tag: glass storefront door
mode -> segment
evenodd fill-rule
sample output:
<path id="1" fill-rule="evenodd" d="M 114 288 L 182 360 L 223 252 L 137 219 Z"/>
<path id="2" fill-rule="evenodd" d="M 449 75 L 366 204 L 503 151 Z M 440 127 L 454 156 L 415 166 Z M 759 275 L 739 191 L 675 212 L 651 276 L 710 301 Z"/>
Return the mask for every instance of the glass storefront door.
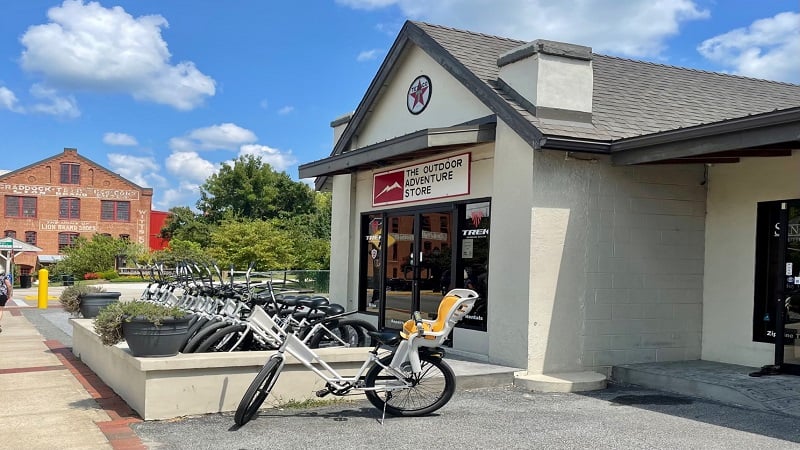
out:
<path id="1" fill-rule="evenodd" d="M 377 298 L 368 306 L 382 312 L 382 325 L 387 328 L 400 328 L 414 310 L 419 310 L 425 318 L 432 318 L 436 316 L 438 305 L 442 297 L 442 276 L 449 269 L 451 258 L 452 214 L 448 211 L 408 214 L 387 214 L 385 219 L 387 231 L 385 238 L 386 250 L 383 256 L 385 261 L 382 272 L 384 291 L 382 296 L 373 290 L 372 295 Z"/>
<path id="2" fill-rule="evenodd" d="M 413 311 L 420 311 L 424 318 L 435 318 L 441 298 L 451 289 L 467 287 L 475 290 L 482 296 L 475 308 L 458 326 L 486 331 L 486 300 L 488 293 L 489 217 L 491 203 L 487 200 L 478 202 L 449 204 L 412 210 L 389 211 L 362 215 L 363 253 L 361 257 L 362 276 L 360 310 L 378 315 L 380 328 L 400 329 Z"/>

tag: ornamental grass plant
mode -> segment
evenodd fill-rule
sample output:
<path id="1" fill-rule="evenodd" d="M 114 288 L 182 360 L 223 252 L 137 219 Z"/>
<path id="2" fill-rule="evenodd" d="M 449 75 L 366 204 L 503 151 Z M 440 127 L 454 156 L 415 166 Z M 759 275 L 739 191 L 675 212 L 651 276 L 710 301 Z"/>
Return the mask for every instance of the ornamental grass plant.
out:
<path id="1" fill-rule="evenodd" d="M 130 302 L 117 302 L 101 309 L 94 322 L 94 330 L 99 335 L 101 342 L 105 345 L 111 346 L 123 341 L 122 323 L 131 321 L 135 318 L 149 321 L 158 327 L 165 319 L 184 318 L 188 313 L 178 307 L 143 301 L 132 301 Z"/>
<path id="2" fill-rule="evenodd" d="M 64 311 L 73 314 L 71 315 L 76 315 L 80 312 L 81 296 L 88 293 L 92 293 L 105 292 L 102 286 L 79 284 L 74 284 L 76 285 L 69 286 L 64 289 L 59 298 L 59 301 Z"/>

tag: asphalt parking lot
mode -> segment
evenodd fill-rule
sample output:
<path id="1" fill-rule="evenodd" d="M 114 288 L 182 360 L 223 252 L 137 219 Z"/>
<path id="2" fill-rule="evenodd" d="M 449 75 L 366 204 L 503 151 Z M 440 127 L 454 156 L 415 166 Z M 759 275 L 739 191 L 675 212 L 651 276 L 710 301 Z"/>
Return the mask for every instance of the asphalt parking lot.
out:
<path id="1" fill-rule="evenodd" d="M 445 448 L 547 448 L 570 449 L 600 448 L 719 449 L 777 449 L 800 448 L 800 424 L 792 417 L 727 406 L 703 400 L 636 388 L 611 386 L 607 390 L 583 394 L 530 393 L 510 387 L 457 392 L 453 399 L 434 416 L 414 418 L 387 417 L 384 424 L 380 423 L 380 412 L 364 401 L 340 403 L 314 408 L 263 410 L 258 417 L 239 429 L 234 428 L 232 414 L 219 414 L 134 424 L 133 429 L 148 447 L 156 449 L 204 449 L 345 448 L 349 449 L 404 448 L 440 449 Z"/>

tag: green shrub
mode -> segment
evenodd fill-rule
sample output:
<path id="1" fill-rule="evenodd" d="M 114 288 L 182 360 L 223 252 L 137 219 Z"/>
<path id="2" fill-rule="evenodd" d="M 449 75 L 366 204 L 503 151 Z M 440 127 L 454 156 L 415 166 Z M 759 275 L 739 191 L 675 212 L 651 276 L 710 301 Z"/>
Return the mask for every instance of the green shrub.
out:
<path id="1" fill-rule="evenodd" d="M 119 274 L 114 270 L 109 270 L 105 271 L 102 271 L 100 274 L 101 277 L 106 280 L 113 280 L 117 278 L 119 278 Z"/>

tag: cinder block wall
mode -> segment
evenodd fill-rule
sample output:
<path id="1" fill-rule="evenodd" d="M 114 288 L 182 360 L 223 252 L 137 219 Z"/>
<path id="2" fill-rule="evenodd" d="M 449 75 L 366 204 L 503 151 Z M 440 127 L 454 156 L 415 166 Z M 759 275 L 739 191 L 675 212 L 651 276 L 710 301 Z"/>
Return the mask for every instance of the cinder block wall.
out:
<path id="1" fill-rule="evenodd" d="M 552 233 L 553 224 L 535 219 L 537 212 L 562 211 L 564 243 L 557 260 L 532 261 L 532 303 L 535 309 L 549 313 L 545 318 L 548 340 L 540 365 L 544 373 L 581 369 L 609 373 L 610 366 L 627 363 L 699 359 L 701 347 L 705 210 L 706 188 L 702 185 L 704 169 L 702 165 L 614 167 L 606 159 L 579 155 L 570 158 L 563 153 L 544 152 L 536 154 L 534 168 L 534 199 L 532 235 Z M 552 289 L 543 291 L 536 288 L 543 281 L 536 276 L 536 267 L 541 264 L 557 265 L 559 269 Z"/>

